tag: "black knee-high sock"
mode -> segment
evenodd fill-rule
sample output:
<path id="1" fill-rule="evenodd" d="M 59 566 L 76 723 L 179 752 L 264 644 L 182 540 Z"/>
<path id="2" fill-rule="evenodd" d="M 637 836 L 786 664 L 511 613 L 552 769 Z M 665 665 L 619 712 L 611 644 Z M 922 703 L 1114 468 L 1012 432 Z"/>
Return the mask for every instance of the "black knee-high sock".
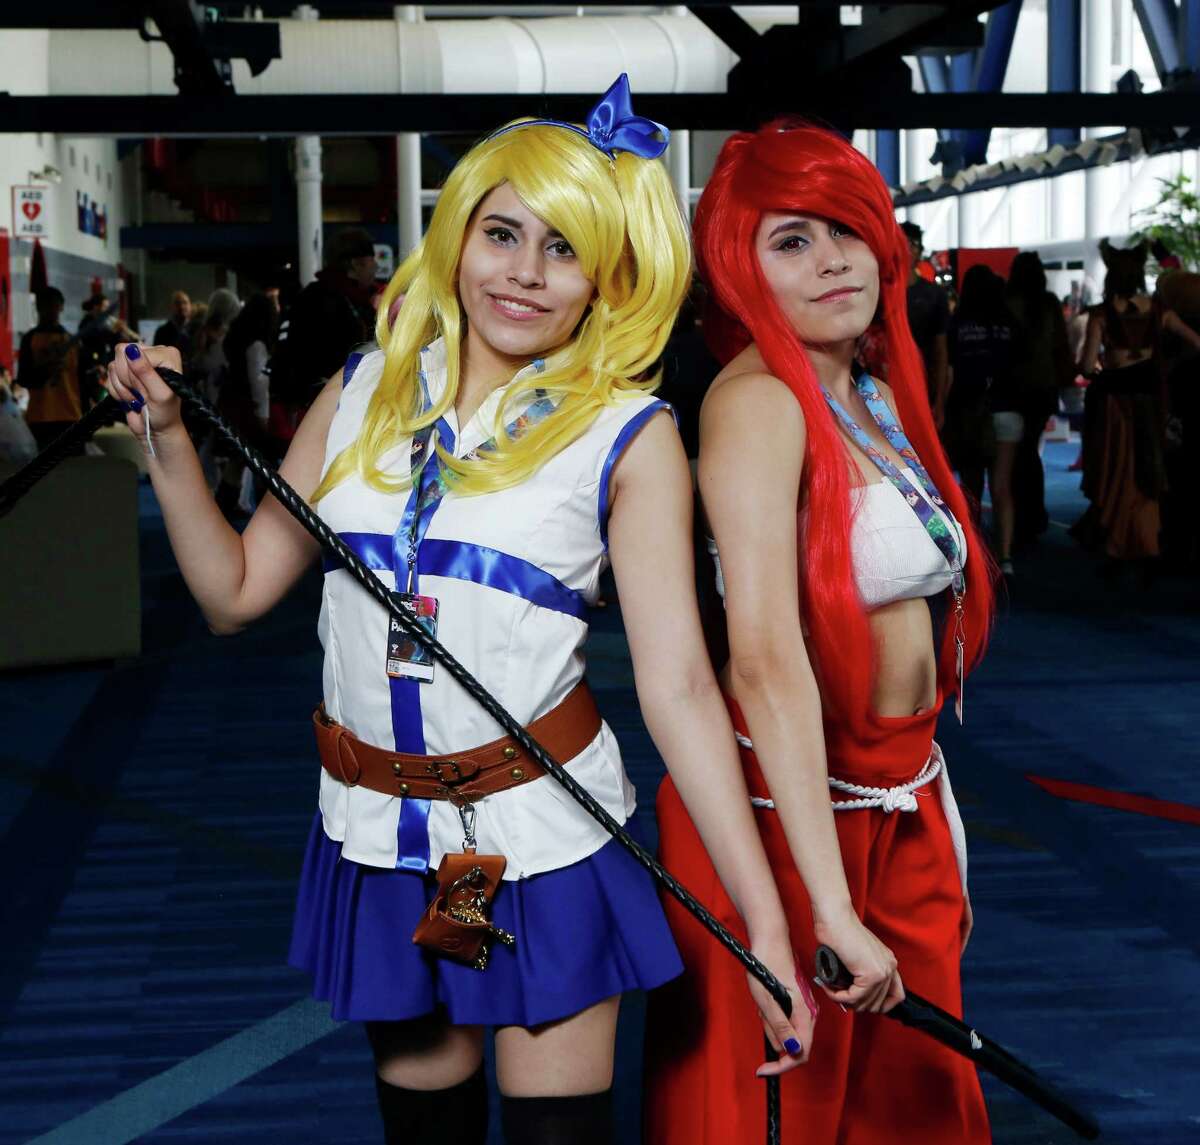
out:
<path id="1" fill-rule="evenodd" d="M 613 1145 L 613 1120 L 612 1089 L 597 1094 L 563 1097 L 502 1097 L 502 1118 L 507 1145 Z"/>
<path id="2" fill-rule="evenodd" d="M 385 1145 L 484 1145 L 488 1127 L 488 1095 L 483 1066 L 458 1086 L 432 1091 L 414 1090 L 392 1085 L 376 1076 L 377 1097 L 383 1122 Z"/>

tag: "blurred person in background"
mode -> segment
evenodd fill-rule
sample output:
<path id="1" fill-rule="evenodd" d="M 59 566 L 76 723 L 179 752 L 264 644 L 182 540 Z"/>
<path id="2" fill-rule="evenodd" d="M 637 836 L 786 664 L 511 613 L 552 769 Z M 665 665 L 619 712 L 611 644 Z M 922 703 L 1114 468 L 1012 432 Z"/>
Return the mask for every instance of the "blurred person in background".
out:
<path id="1" fill-rule="evenodd" d="M 1144 242 L 1121 250 L 1103 239 L 1099 247 L 1107 269 L 1102 302 L 1089 311 L 1087 333 L 1079 369 L 1091 380 L 1085 397 L 1082 489 L 1091 504 L 1071 533 L 1086 546 L 1101 549 L 1113 561 L 1152 561 L 1160 553 L 1161 502 L 1166 480 L 1164 441 L 1165 411 L 1160 370 L 1155 358 L 1159 339 L 1158 318 L 1144 278 L 1148 247 Z"/>
<path id="2" fill-rule="evenodd" d="M 185 329 L 191 341 L 193 358 L 198 351 L 200 342 L 200 334 L 207 320 L 208 306 L 207 302 L 192 302 L 191 314 Z M 186 360 L 185 367 L 189 364 Z"/>
<path id="3" fill-rule="evenodd" d="M 282 457 L 273 450 L 267 433 L 269 406 L 269 386 L 267 368 L 275 338 L 277 317 L 274 305 L 265 293 L 256 293 L 247 300 L 230 326 L 222 344 L 226 365 L 219 395 L 219 409 L 227 423 L 256 448 L 267 453 L 271 461 L 278 462 Z M 250 472 L 238 456 L 229 456 L 223 466 L 216 500 L 228 517 L 236 511 L 252 514 L 259 495 Z"/>
<path id="4" fill-rule="evenodd" d="M 216 402 L 227 363 L 223 343 L 230 327 L 240 311 L 242 304 L 235 292 L 226 288 L 218 288 L 212 292 L 205 307 L 205 320 L 197 335 L 190 360 L 185 358 L 185 364 L 195 375 L 205 397 L 211 402 Z"/>
<path id="5" fill-rule="evenodd" d="M 226 369 L 220 395 L 220 403 L 223 414 L 239 432 L 261 443 L 264 439 L 269 414 L 268 364 L 275 339 L 277 315 L 274 305 L 265 293 L 256 293 L 249 298 L 231 324 L 223 344 Z"/>
<path id="6" fill-rule="evenodd" d="M 36 442 L 25 421 L 20 402 L 14 391 L 14 384 L 7 364 L 0 362 L 0 463 L 22 465 L 33 459 L 38 451 Z"/>
<path id="7" fill-rule="evenodd" d="M 196 337 L 190 362 L 185 361 L 186 370 L 201 394 L 211 405 L 218 405 L 227 368 L 224 341 L 230 327 L 241 309 L 241 303 L 234 291 L 219 287 L 209 296 L 204 323 Z M 207 422 L 190 419 L 185 410 L 185 422 L 194 441 L 209 488 L 215 490 L 219 487 L 222 466 L 232 453 Z"/>
<path id="8" fill-rule="evenodd" d="M 116 346 L 120 341 L 140 342 L 136 333 L 110 309 L 110 299 L 104 293 L 96 293 L 83 303 L 84 315 L 78 327 L 82 397 L 85 408 L 102 395 L 102 386 L 108 363 L 112 360 Z"/>
<path id="9" fill-rule="evenodd" d="M 1013 465 L 1014 541 L 1017 545 L 1031 543 L 1047 529 L 1049 520 L 1045 505 L 1045 477 L 1040 455 L 1041 441 L 1048 419 L 1058 410 L 1059 390 L 1073 382 L 1074 370 L 1062 308 L 1056 296 L 1048 291 L 1044 267 L 1037 252 L 1021 252 L 1015 257 L 1009 275 L 1006 298 L 1019 335 L 1013 366 L 1016 406 L 1024 424 Z"/>
<path id="10" fill-rule="evenodd" d="M 1002 573 L 1012 576 L 1012 545 L 1014 516 L 1012 490 L 1013 464 L 1024 430 L 1012 373 L 1016 324 L 1005 303 L 1005 281 L 984 265 L 971 266 L 964 277 L 959 303 L 950 325 L 949 338 L 951 370 L 942 437 L 951 461 L 978 512 L 987 475 L 993 510 L 993 541 Z"/>
<path id="11" fill-rule="evenodd" d="M 83 415 L 79 366 L 79 340 L 68 332 L 61 322 L 65 302 L 62 291 L 48 285 L 36 294 L 37 324 L 20 339 L 17 381 L 30 393 L 26 419 L 41 451 Z"/>
<path id="12" fill-rule="evenodd" d="M 351 228 L 338 232 L 325 249 L 325 265 L 314 280 L 301 290 L 279 322 L 278 343 L 270 364 L 271 436 L 285 449 L 300 421 L 326 380 L 356 347 L 374 343 L 376 262 L 372 237 L 364 228 Z"/>
<path id="13" fill-rule="evenodd" d="M 917 223 L 905 221 L 900 225 L 909 245 L 909 278 L 907 290 L 908 323 L 924 362 L 929 400 L 937 427 L 941 429 L 948 381 L 948 350 L 947 335 L 950 313 L 948 296 L 941 287 L 921 276 L 918 268 L 923 256 L 923 230 Z"/>
<path id="14" fill-rule="evenodd" d="M 1152 299 L 1146 289 L 1145 270 L 1147 248 L 1144 243 L 1132 248 L 1119 249 L 1102 239 L 1100 249 L 1107 268 L 1103 301 L 1088 311 L 1086 333 L 1079 366 L 1086 376 L 1101 370 L 1108 371 L 1122 370 L 1132 366 L 1141 366 L 1136 375 L 1143 379 L 1150 377 L 1145 365 L 1153 356 L 1155 331 Z M 1108 380 L 1122 387 L 1133 384 L 1134 374 Z"/>
<path id="15" fill-rule="evenodd" d="M 191 316 L 192 304 L 188 294 L 181 290 L 174 293 L 171 300 L 171 313 L 167 320 L 156 329 L 154 339 L 156 345 L 171 346 L 179 349 L 182 359 L 186 362 L 192 354 L 192 342 L 187 327 Z"/>

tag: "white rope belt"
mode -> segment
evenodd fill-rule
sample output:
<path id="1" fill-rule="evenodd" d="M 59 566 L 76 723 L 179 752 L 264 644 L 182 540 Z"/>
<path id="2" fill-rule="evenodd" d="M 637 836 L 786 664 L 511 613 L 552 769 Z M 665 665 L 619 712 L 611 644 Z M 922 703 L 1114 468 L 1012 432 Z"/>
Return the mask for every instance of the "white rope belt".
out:
<path id="1" fill-rule="evenodd" d="M 889 814 L 894 811 L 915 812 L 918 808 L 915 793 L 935 780 L 941 772 L 943 765 L 941 753 L 935 748 L 929 759 L 916 777 L 907 783 L 887 788 L 865 786 L 852 783 L 828 776 L 828 784 L 832 789 L 854 797 L 850 799 L 832 800 L 832 808 L 837 811 L 878 808 Z M 751 796 L 751 803 L 755 808 L 774 810 L 775 804 L 773 800 Z M 753 750 L 752 742 L 746 736 L 736 733 L 737 743 L 746 748 Z"/>

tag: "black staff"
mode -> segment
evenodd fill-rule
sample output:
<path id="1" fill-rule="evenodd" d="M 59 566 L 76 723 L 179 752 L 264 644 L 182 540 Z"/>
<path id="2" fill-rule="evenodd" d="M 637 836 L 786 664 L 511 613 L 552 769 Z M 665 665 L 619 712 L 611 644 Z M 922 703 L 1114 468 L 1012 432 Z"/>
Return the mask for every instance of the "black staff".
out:
<path id="1" fill-rule="evenodd" d="M 1057 1118 L 1085 1139 L 1092 1140 L 1100 1135 L 1099 1125 L 1090 1115 L 1078 1109 L 1030 1068 L 998 1044 L 906 987 L 906 997 L 885 1015 L 927 1035 L 989 1072 Z M 831 947 L 822 945 L 817 948 L 816 960 L 818 980 L 831 989 L 844 990 L 852 984 L 853 976 Z"/>

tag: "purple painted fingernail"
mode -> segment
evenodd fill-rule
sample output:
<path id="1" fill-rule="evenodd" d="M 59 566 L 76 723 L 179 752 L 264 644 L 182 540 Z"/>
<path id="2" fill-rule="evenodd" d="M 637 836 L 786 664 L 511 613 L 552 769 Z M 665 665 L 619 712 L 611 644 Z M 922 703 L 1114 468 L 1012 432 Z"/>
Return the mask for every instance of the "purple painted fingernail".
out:
<path id="1" fill-rule="evenodd" d="M 135 413 L 140 412 L 145 404 L 145 398 L 139 393 L 134 390 L 134 397 L 128 404 L 131 411 Z"/>
<path id="2" fill-rule="evenodd" d="M 136 345 L 132 344 L 128 344 L 126 347 L 125 352 L 127 359 L 136 360 L 140 359 L 141 355 L 140 351 Z"/>
<path id="3" fill-rule="evenodd" d="M 789 1038 L 784 1041 L 784 1046 L 789 1055 L 794 1056 L 799 1056 L 802 1051 L 802 1047 L 799 1041 L 794 1038 Z"/>

